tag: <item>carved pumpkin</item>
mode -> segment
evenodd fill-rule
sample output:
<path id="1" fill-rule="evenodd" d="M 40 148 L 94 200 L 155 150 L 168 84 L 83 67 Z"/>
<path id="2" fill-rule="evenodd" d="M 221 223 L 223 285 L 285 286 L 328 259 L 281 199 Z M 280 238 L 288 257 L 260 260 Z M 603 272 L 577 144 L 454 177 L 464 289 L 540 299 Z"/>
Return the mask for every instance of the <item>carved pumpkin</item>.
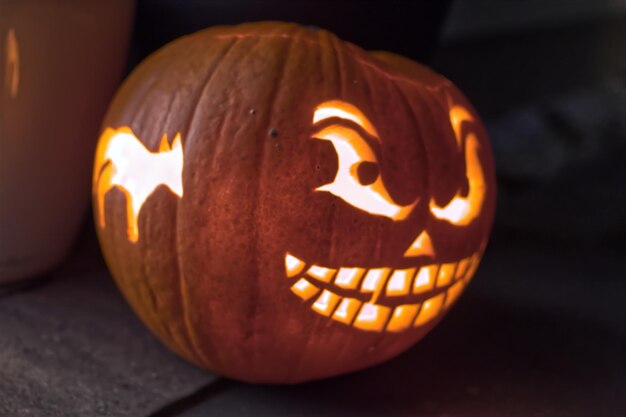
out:
<path id="1" fill-rule="evenodd" d="M 448 80 L 409 60 L 387 53 L 368 53 L 325 32 L 277 22 L 208 29 L 173 42 L 147 59 L 127 79 L 110 107 L 98 147 L 94 173 L 93 195 L 99 238 L 111 272 L 133 308 L 156 335 L 181 356 L 226 376 L 249 381 L 278 383 L 297 382 L 344 373 L 376 364 L 400 353 L 422 338 L 447 312 L 470 281 L 486 245 L 494 212 L 495 185 L 493 163 L 485 131 L 471 105 Z"/>

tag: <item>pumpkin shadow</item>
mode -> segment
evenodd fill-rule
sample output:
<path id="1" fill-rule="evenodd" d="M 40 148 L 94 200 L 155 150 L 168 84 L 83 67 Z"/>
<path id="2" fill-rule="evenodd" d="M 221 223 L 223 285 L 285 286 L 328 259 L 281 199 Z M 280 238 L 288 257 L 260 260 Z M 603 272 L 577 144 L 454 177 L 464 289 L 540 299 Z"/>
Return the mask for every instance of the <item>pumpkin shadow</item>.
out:
<path id="1" fill-rule="evenodd" d="M 302 416 L 525 416 L 541 412 L 559 416 L 570 415 L 624 415 L 623 400 L 626 394 L 626 357 L 626 332 L 621 317 L 606 318 L 606 314 L 590 314 L 614 299 L 608 296 L 607 287 L 601 287 L 607 299 L 589 296 L 568 282 L 576 265 L 562 271 L 563 294 L 557 293 L 548 268 L 534 276 L 526 274 L 538 267 L 544 256 L 530 257 L 527 265 L 512 272 L 510 255 L 500 253 L 487 258 L 477 281 L 444 320 L 420 343 L 391 361 L 353 374 L 292 386 L 263 386 L 232 382 L 231 386 L 182 415 L 196 417 L 209 415 Z M 496 280 L 503 281 L 503 270 L 509 270 L 509 281 L 494 286 Z M 614 293 L 625 285 L 614 280 Z M 583 306 L 577 301 L 588 297 L 590 306 Z M 560 297 L 571 301 L 559 304 L 555 300 Z M 563 264 L 558 258 L 553 265 Z"/>
<path id="2" fill-rule="evenodd" d="M 565 410 L 570 402 L 580 404 L 580 398 L 590 398 L 590 391 L 600 395 L 605 388 L 604 379 L 612 372 L 610 363 L 602 363 L 606 348 L 616 344 L 609 334 L 592 323 L 563 324 L 559 317 L 548 317 L 542 314 L 529 315 L 527 311 L 512 311 L 502 304 L 482 302 L 479 309 L 468 303 L 457 307 L 458 311 L 423 341 L 397 358 L 382 365 L 346 376 L 291 387 L 274 387 L 242 386 L 237 389 L 247 392 L 239 398 L 249 402 L 256 415 L 293 415 L 382 416 L 465 414 L 468 410 L 483 411 L 477 415 L 493 412 L 497 415 L 507 415 L 507 408 L 512 404 L 526 409 L 528 413 L 547 405 Z M 589 384 L 578 386 L 567 381 L 588 380 Z M 564 397 L 563 385 L 570 385 Z"/>

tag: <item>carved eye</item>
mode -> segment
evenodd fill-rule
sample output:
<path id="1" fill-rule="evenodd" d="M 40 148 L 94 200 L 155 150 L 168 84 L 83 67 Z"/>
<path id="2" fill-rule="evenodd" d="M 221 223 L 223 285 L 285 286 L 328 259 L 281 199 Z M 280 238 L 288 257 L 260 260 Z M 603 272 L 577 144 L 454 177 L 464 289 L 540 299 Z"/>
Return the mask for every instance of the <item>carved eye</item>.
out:
<path id="1" fill-rule="evenodd" d="M 374 215 L 384 216 L 396 221 L 406 219 L 417 204 L 417 200 L 406 206 L 402 206 L 394 202 L 383 182 L 378 162 L 376 155 L 363 137 L 360 132 L 353 128 L 339 124 L 333 124 L 322 129 L 313 136 L 314 139 L 330 141 L 338 156 L 338 167 L 335 179 L 331 182 L 315 189 L 315 191 L 323 191 L 331 193 L 354 207 Z M 364 115 L 355 107 L 347 103 L 339 101 L 330 101 L 322 104 L 316 108 L 313 120 L 314 124 L 329 118 L 340 118 L 352 121 L 360 126 L 378 140 L 378 135 L 374 127 Z"/>
<path id="2" fill-rule="evenodd" d="M 434 217 L 448 222 L 458 226 L 465 226 L 472 222 L 481 212 L 485 197 L 486 189 L 485 175 L 478 155 L 479 145 L 478 139 L 475 134 L 471 133 L 465 137 L 465 154 L 466 172 L 469 188 L 467 195 L 463 197 L 458 190 L 453 199 L 446 205 L 442 207 L 437 205 L 433 198 L 430 200 L 429 207 L 430 211 Z M 465 107 L 459 106 L 453 106 L 450 110 L 449 115 L 451 124 L 454 131 L 458 147 L 462 147 L 461 124 L 466 121 L 471 122 L 474 118 Z"/>

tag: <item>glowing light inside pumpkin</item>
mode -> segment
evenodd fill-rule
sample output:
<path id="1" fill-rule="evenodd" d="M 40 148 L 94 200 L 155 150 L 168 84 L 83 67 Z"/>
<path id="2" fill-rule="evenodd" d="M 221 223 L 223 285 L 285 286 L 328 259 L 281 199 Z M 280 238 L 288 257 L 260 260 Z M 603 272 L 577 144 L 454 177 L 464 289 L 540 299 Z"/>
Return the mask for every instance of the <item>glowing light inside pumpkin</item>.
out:
<path id="1" fill-rule="evenodd" d="M 458 146 L 460 148 L 462 144 L 461 126 L 463 122 L 470 122 L 474 120 L 473 116 L 471 114 L 464 106 L 455 105 L 450 108 L 449 112 L 449 116 L 451 124 L 455 134 L 455 138 Z"/>
<path id="2" fill-rule="evenodd" d="M 360 329 L 381 332 L 384 328 L 387 320 L 391 312 L 391 308 L 376 304 L 364 303 L 354 323 L 355 327 Z"/>
<path id="3" fill-rule="evenodd" d="M 400 332 L 405 330 L 411 327 L 413 321 L 419 310 L 420 304 L 408 304 L 406 305 L 401 305 L 395 308 L 391 319 L 387 327 L 387 331 L 396 332 Z"/>
<path id="4" fill-rule="evenodd" d="M 436 296 L 431 298 L 424 302 L 415 322 L 415 325 L 418 326 L 425 324 L 433 319 L 438 316 L 441 310 L 445 298 L 445 294 L 440 294 Z"/>
<path id="5" fill-rule="evenodd" d="M 312 309 L 325 316 L 330 316 L 333 312 L 337 304 L 342 298 L 338 295 L 328 290 L 324 290 L 320 296 L 315 302 L 312 306 Z"/>
<path id="6" fill-rule="evenodd" d="M 390 296 L 396 296 L 405 295 L 409 293 L 411 283 L 416 271 L 416 268 L 410 268 L 408 269 L 396 269 L 391 276 L 388 284 L 386 288 L 386 294 Z"/>
<path id="7" fill-rule="evenodd" d="M 314 139 L 331 141 L 338 156 L 338 168 L 336 176 L 333 182 L 319 187 L 314 191 L 323 191 L 328 192 L 340 198 L 350 205 L 374 215 L 386 216 L 395 221 L 404 220 L 413 210 L 417 203 L 417 199 L 411 204 L 404 206 L 396 204 L 389 194 L 380 175 L 372 184 L 362 185 L 359 179 L 357 171 L 359 164 L 366 162 L 378 164 L 378 160 L 375 154 L 360 133 L 353 128 L 337 124 L 333 124 L 322 129 L 313 136 Z M 332 101 L 343 105 L 343 107 L 332 107 L 326 103 L 316 109 L 314 113 L 313 122 L 317 123 L 328 118 L 341 116 L 346 119 L 352 120 L 367 131 L 375 135 L 376 131 L 366 117 L 353 106 L 342 102 Z"/>
<path id="8" fill-rule="evenodd" d="M 460 280 L 450 287 L 447 294 L 445 301 L 444 308 L 448 308 L 456 302 L 462 292 L 464 287 L 466 283 Z"/>
<path id="9" fill-rule="evenodd" d="M 478 252 L 457 262 L 427 265 L 405 269 L 349 267 L 331 268 L 313 264 L 307 269 L 307 264 L 291 254 L 285 254 L 285 270 L 288 276 L 292 265 L 298 265 L 301 271 L 305 271 L 291 287 L 291 291 L 309 305 L 313 311 L 330 319 L 361 330 L 377 332 L 399 332 L 422 326 L 429 323 L 452 306 L 472 278 L 481 257 Z M 384 289 L 387 302 L 398 297 L 404 302 L 407 298 L 415 299 L 408 303 L 395 306 L 383 305 L 378 300 Z M 326 273 L 320 274 L 319 271 L 338 271 L 329 279 Z M 363 295 L 369 295 L 368 300 L 363 300 Z M 438 285 L 445 281 L 446 285 Z"/>
<path id="10" fill-rule="evenodd" d="M 104 196 L 107 192 L 116 187 L 124 193 L 126 198 L 127 230 L 127 237 L 132 242 L 136 242 L 139 236 L 138 223 L 138 218 L 141 208 L 147 199 L 160 185 L 164 185 L 179 197 L 183 196 L 182 174 L 183 166 L 183 153 L 180 133 L 176 134 L 170 146 L 167 140 L 167 135 L 162 136 L 158 152 L 150 152 L 127 126 L 116 129 L 106 128 L 100 138 L 96 154 L 96 160 L 94 168 L 94 189 L 97 199 L 98 218 L 100 227 L 105 228 Z"/>
<path id="11" fill-rule="evenodd" d="M 368 293 L 372 293 L 371 301 L 375 303 L 384 287 L 385 282 L 391 271 L 391 268 L 372 268 L 367 273 L 365 277 L 361 286 L 361 292 Z"/>
<path id="12" fill-rule="evenodd" d="M 295 257 L 289 254 L 287 254 L 285 258 L 285 266 L 287 273 L 288 277 L 292 277 L 296 275 L 301 272 L 305 265 L 304 263 Z"/>
<path id="13" fill-rule="evenodd" d="M 466 139 L 465 150 L 466 174 L 469 186 L 469 190 L 466 197 L 462 197 L 458 190 L 453 199 L 446 205 L 442 207 L 438 206 L 433 198 L 429 204 L 430 211 L 434 217 L 461 226 L 465 226 L 472 222 L 480 214 L 483 204 L 486 191 L 486 185 L 485 178 L 481 163 L 478 154 L 479 145 L 477 137 L 473 134 L 469 134 Z"/>
<path id="14" fill-rule="evenodd" d="M 291 290 L 297 295 L 304 300 L 307 300 L 315 295 L 319 290 L 317 287 L 312 284 L 307 280 L 301 277 L 296 283 L 292 285 Z"/>
<path id="15" fill-rule="evenodd" d="M 359 310 L 362 304 L 359 300 L 352 298 L 344 297 L 341 302 L 335 311 L 333 315 L 334 320 L 350 325 L 352 321 Z"/>
<path id="16" fill-rule="evenodd" d="M 404 254 L 405 257 L 427 256 L 431 256 L 431 257 L 435 255 L 435 251 L 430 237 L 426 230 L 423 230 L 420 234 L 411 245 Z"/>
<path id="17" fill-rule="evenodd" d="M 399 332 L 427 325 L 437 319 L 454 304 L 472 277 L 478 265 L 483 246 L 480 251 L 456 262 L 439 263 L 401 269 L 386 267 L 369 268 L 350 266 L 331 268 L 312 263 L 307 270 L 305 262 L 290 254 L 284 255 L 287 278 L 301 276 L 291 288 L 316 313 L 357 329 L 375 332 Z M 398 205 L 389 194 L 379 173 L 374 181 L 365 185 L 359 181 L 358 172 L 360 163 L 366 162 L 378 165 L 378 159 L 363 135 L 363 130 L 335 121 L 320 128 L 312 138 L 331 142 L 338 156 L 338 170 L 333 182 L 319 187 L 315 191 L 326 191 L 340 198 L 350 205 L 371 214 L 385 216 L 395 221 L 407 218 L 417 204 L 417 200 L 406 206 Z M 438 206 L 433 199 L 428 204 L 433 217 L 459 225 L 466 225 L 479 215 L 484 201 L 486 188 L 484 173 L 478 154 L 479 144 L 477 136 L 470 132 L 465 138 L 465 163 L 469 189 L 466 196 L 462 197 L 459 191 L 445 207 Z M 315 109 L 313 125 L 329 119 L 343 119 L 355 124 L 380 142 L 377 131 L 364 114 L 353 105 L 337 100 L 323 103 Z M 449 116 L 458 147 L 463 148 L 462 124 L 475 120 L 469 110 L 461 106 L 451 106 Z M 404 253 L 404 257 L 435 256 L 435 249 L 429 233 L 424 229 Z M 410 303 L 393 306 L 395 296 L 405 303 L 409 298 Z"/>
<path id="18" fill-rule="evenodd" d="M 369 120 L 356 106 L 346 102 L 338 100 L 331 100 L 323 103 L 316 107 L 313 118 L 313 125 L 324 120 L 335 117 L 343 119 L 350 120 L 363 128 L 368 133 L 379 141 L 379 135 L 372 123 Z"/>
<path id="19" fill-rule="evenodd" d="M 329 268 L 312 265 L 309 269 L 307 273 L 311 276 L 316 278 L 321 281 L 330 282 L 332 278 L 336 271 L 337 270 Z"/>
<path id="20" fill-rule="evenodd" d="M 453 281 L 454 277 L 455 270 L 457 265 L 456 263 L 443 263 L 440 267 L 437 278 L 436 287 L 444 287 L 449 285 Z"/>
<path id="21" fill-rule="evenodd" d="M 335 284 L 341 288 L 350 289 L 355 289 L 358 285 L 361 278 L 364 274 L 366 270 L 363 268 L 354 267 L 356 268 L 341 268 L 335 280 Z"/>
<path id="22" fill-rule="evenodd" d="M 414 282 L 413 291 L 414 294 L 417 294 L 432 290 L 434 288 L 435 280 L 436 275 L 440 265 L 428 265 L 430 266 L 425 266 L 420 269 Z"/>

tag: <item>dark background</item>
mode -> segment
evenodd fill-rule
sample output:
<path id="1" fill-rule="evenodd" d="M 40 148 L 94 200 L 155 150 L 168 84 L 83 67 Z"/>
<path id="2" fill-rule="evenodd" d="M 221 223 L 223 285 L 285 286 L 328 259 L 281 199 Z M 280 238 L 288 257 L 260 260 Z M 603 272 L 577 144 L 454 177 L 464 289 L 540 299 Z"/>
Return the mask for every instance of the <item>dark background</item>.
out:
<path id="1" fill-rule="evenodd" d="M 626 1 L 539 0 L 375 1 L 143 0 L 138 3 L 128 71 L 144 57 L 174 38 L 212 25 L 276 19 L 323 27 L 366 49 L 392 50 L 427 64 L 456 83 L 483 116 L 493 144 L 498 172 L 498 210 L 492 239 L 473 284 L 445 320 L 418 345 L 392 361 L 355 374 L 291 387 L 252 386 L 216 377 L 187 364 L 171 355 L 139 324 L 112 285 L 100 257 L 90 217 L 72 258 L 38 285 L 20 289 L 0 299 L 0 313 L 10 312 L 3 335 L 14 357 L 8 372 L 21 373 L 21 380 L 0 379 L 0 415 L 109 416 L 484 416 L 626 416 Z M 51 351 L 46 354 L 33 347 L 33 339 Z"/>

